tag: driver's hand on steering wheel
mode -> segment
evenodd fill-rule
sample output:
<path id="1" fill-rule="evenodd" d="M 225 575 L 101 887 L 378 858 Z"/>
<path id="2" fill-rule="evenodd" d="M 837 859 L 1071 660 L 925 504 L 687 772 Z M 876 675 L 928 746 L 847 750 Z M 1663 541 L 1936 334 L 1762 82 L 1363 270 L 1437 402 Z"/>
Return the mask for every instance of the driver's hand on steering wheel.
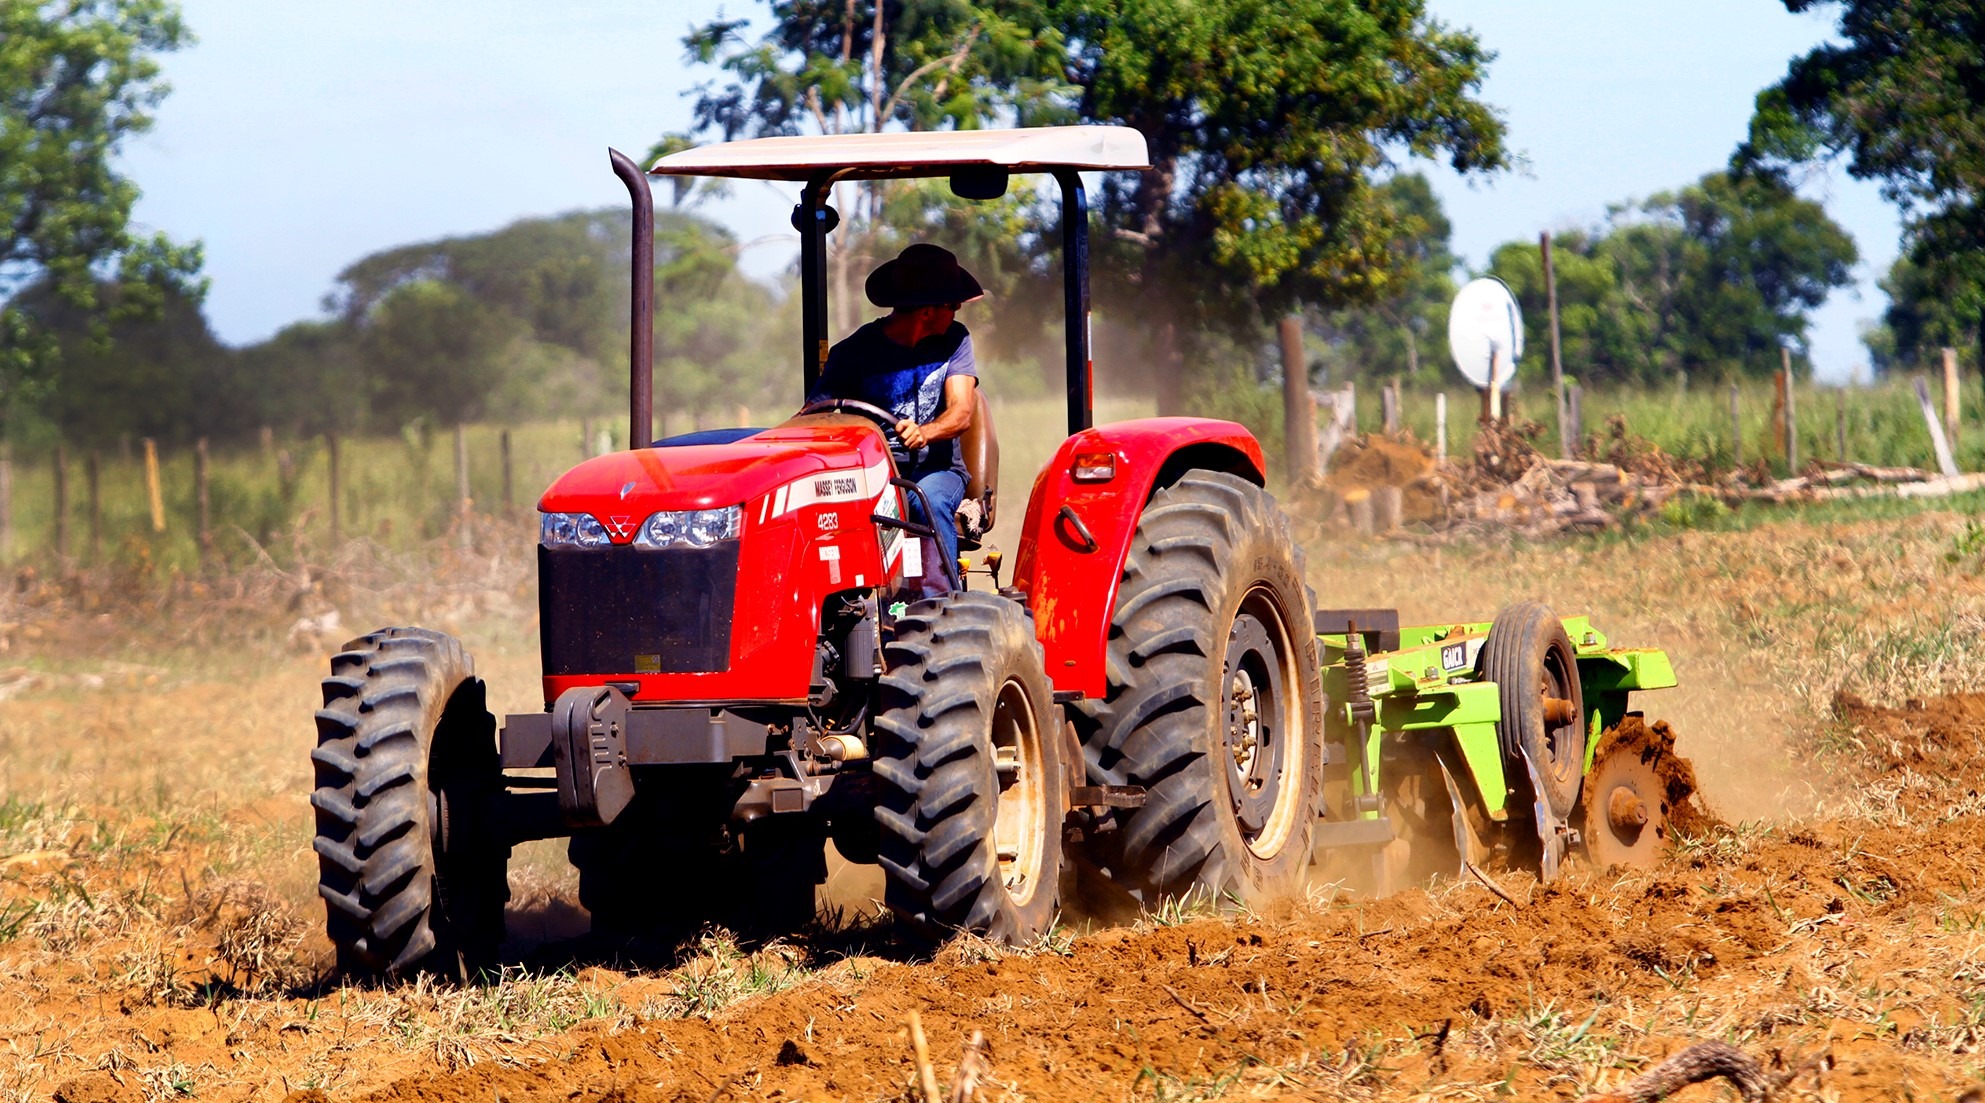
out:
<path id="1" fill-rule="evenodd" d="M 910 419 L 902 419 L 897 422 L 896 429 L 898 435 L 906 447 L 912 450 L 918 450 L 927 446 L 928 442 L 923 427 Z"/>

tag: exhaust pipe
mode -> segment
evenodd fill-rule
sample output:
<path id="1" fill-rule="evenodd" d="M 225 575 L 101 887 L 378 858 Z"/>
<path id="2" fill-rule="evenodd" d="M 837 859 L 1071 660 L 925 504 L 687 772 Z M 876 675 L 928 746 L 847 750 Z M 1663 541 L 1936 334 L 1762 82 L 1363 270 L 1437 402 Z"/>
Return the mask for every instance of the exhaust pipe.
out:
<path id="1" fill-rule="evenodd" d="M 654 242 L 652 193 L 646 174 L 629 157 L 610 147 L 609 154 L 613 170 L 627 188 L 633 210 L 632 239 L 632 274 L 630 327 L 630 449 L 646 448 L 653 442 L 652 427 L 653 392 L 652 387 L 654 288 Z"/>

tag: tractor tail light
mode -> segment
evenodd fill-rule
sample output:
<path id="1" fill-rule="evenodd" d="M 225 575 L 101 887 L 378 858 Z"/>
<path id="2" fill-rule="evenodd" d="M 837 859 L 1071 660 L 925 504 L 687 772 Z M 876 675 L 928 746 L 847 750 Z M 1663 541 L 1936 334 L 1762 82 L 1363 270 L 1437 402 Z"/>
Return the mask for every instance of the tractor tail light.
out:
<path id="1" fill-rule="evenodd" d="M 1112 481 L 1116 474 L 1116 462 L 1117 458 L 1113 452 L 1091 452 L 1075 454 L 1072 472 L 1073 481 L 1085 483 L 1096 483 Z"/>

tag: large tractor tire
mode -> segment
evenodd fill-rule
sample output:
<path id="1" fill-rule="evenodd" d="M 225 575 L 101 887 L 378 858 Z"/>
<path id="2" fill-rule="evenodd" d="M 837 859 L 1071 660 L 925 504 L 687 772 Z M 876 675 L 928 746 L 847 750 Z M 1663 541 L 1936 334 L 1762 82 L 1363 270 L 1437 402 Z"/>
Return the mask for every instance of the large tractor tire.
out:
<path id="1" fill-rule="evenodd" d="M 1118 587 L 1109 636 L 1107 698 L 1084 703 L 1084 752 L 1092 784 L 1145 786 L 1149 794 L 1142 808 L 1128 812 L 1110 852 L 1096 857 L 1147 908 L 1165 899 L 1195 898 L 1251 906 L 1301 889 L 1310 857 L 1312 826 L 1323 810 L 1324 702 L 1310 598 L 1289 524 L 1267 491 L 1231 474 L 1195 471 L 1154 495 L 1139 521 Z"/>
<path id="2" fill-rule="evenodd" d="M 1585 715 L 1575 651 L 1560 619 L 1544 603 L 1523 602 L 1507 607 L 1495 618 L 1481 652 L 1482 676 L 1498 685 L 1502 718 L 1497 729 L 1506 776 L 1513 788 L 1544 801 L 1555 818 L 1562 821 L 1571 816 L 1580 795 L 1586 745 Z M 1533 793 L 1526 759 L 1534 768 L 1543 792 Z"/>
<path id="3" fill-rule="evenodd" d="M 387 628 L 352 641 L 331 660 L 332 675 L 322 682 L 324 707 L 316 712 L 318 744 L 313 752 L 319 892 L 327 904 L 327 927 L 340 971 L 349 975 L 390 974 L 426 967 L 460 975 L 492 961 L 502 938 L 509 847 L 495 838 L 484 818 L 501 781 L 492 714 L 486 708 L 485 690 L 459 640 L 420 628 Z"/>
<path id="4" fill-rule="evenodd" d="M 886 905 L 928 936 L 964 931 L 1011 944 L 1026 944 L 1050 930 L 1056 916 L 1066 792 L 1053 692 L 1031 621 L 1017 603 L 982 592 L 963 592 L 914 604 L 895 623 L 895 638 L 887 644 L 872 751 L 880 798 L 876 809 Z"/>

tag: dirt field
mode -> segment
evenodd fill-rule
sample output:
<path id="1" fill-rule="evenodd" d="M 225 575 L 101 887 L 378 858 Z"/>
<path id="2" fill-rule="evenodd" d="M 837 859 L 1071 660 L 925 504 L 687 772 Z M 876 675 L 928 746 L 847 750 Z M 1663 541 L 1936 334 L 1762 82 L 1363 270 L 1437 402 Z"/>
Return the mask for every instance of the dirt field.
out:
<path id="1" fill-rule="evenodd" d="M 513 864 L 512 969 L 492 984 L 343 987 L 327 982 L 306 796 L 319 647 L 377 622 L 417 620 L 460 632 L 476 651 L 498 712 L 535 707 L 535 629 L 527 563 L 460 554 L 438 564 L 342 562 L 133 605 L 35 581 L 18 585 L 0 615 L 0 1101 L 223 1100 L 916 1099 L 909 1016 L 919 1016 L 939 1083 L 948 1086 L 974 1031 L 988 1042 L 980 1099 L 1572 1099 L 1614 1087 L 1695 1040 L 1722 1039 L 1769 1063 L 1809 1064 L 1780 1098 L 1953 1100 L 1980 1083 L 1985 1024 L 1985 695 L 1985 583 L 1965 556 L 1960 517 L 1920 514 L 1827 526 L 1785 522 L 1745 531 L 1441 554 L 1382 546 L 1310 549 L 1313 581 L 1328 604 L 1398 603 L 1409 619 L 1483 616 L 1523 596 L 1590 614 L 1617 642 L 1668 646 L 1684 685 L 1638 702 L 1674 725 L 1722 822 L 1683 842 L 1661 869 L 1617 877 L 1580 867 L 1554 886 L 1503 874 L 1509 904 L 1472 880 L 1358 902 L 1325 885 L 1258 915 L 1153 915 L 1134 927 L 1061 934 L 1021 954 L 963 942 L 918 960 L 866 914 L 857 880 L 837 885 L 841 927 L 747 953 L 718 932 L 677 960 L 630 967 L 589 949 L 557 846 L 533 845 Z M 1734 1098 L 1728 1088 L 1704 1084 L 1677 1099 Z"/>

